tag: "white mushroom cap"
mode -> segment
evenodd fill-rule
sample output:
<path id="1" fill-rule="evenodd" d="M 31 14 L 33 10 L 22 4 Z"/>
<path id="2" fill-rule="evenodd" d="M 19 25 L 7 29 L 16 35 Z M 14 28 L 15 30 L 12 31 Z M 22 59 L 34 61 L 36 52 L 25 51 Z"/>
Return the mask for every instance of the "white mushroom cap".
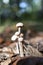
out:
<path id="1" fill-rule="evenodd" d="M 16 32 L 15 35 L 17 36 L 21 33 L 18 32 Z"/>
<path id="2" fill-rule="evenodd" d="M 23 38 L 21 37 L 18 39 L 21 43 L 23 40 Z"/>
<path id="3" fill-rule="evenodd" d="M 18 37 L 19 36 L 13 35 L 11 38 L 12 41 L 15 41 Z"/>
<path id="4" fill-rule="evenodd" d="M 23 27 L 23 23 L 19 22 L 21 23 L 17 23 L 16 26 L 17 27 Z"/>

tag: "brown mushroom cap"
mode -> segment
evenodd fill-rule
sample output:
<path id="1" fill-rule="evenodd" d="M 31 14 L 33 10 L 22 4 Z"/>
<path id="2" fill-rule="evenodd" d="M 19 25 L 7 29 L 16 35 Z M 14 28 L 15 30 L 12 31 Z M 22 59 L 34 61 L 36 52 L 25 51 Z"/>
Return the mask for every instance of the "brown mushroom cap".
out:
<path id="1" fill-rule="evenodd" d="M 23 27 L 23 23 L 19 22 L 21 23 L 17 23 L 16 25 L 17 29 L 19 27 Z"/>

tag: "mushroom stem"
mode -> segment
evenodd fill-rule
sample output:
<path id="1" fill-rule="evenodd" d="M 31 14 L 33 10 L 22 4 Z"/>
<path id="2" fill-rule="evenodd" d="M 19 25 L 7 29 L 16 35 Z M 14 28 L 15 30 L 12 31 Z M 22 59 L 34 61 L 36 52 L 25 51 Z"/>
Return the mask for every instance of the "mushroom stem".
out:
<path id="1" fill-rule="evenodd" d="M 24 57 L 23 49 L 22 42 L 19 41 L 19 45 L 20 57 Z"/>
<path id="2" fill-rule="evenodd" d="M 19 54 L 18 44 L 16 44 L 16 48 L 17 52 L 16 50 L 17 54 Z"/>
<path id="3" fill-rule="evenodd" d="M 21 27 L 18 28 L 19 33 L 21 33 Z"/>

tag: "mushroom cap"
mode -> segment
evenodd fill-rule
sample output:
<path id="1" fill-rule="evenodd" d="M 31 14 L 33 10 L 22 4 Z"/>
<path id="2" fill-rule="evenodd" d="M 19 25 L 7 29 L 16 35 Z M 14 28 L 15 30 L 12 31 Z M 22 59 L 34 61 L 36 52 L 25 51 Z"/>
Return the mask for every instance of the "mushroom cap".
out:
<path id="1" fill-rule="evenodd" d="M 20 36 L 18 35 L 21 33 L 17 32 L 15 34 L 16 36 Z"/>
<path id="2" fill-rule="evenodd" d="M 11 37 L 12 42 L 13 41 L 17 40 L 18 36 L 14 35 Z"/>
<path id="3" fill-rule="evenodd" d="M 23 23 L 20 22 L 16 24 L 16 27 L 23 27 Z"/>
<path id="4" fill-rule="evenodd" d="M 18 39 L 21 43 L 23 40 L 23 38 L 21 37 Z"/>

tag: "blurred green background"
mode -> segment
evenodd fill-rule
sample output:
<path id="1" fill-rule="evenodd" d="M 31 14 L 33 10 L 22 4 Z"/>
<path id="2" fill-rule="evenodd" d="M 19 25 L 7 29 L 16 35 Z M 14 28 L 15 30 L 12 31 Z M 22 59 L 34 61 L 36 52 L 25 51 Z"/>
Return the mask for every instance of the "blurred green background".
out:
<path id="1" fill-rule="evenodd" d="M 0 0 L 0 34 L 7 26 L 11 26 L 11 28 L 15 30 L 16 29 L 15 24 L 18 22 L 23 22 L 25 26 L 25 28 L 23 29 L 33 28 L 38 31 L 39 29 L 40 31 L 43 30 L 43 0 Z"/>

